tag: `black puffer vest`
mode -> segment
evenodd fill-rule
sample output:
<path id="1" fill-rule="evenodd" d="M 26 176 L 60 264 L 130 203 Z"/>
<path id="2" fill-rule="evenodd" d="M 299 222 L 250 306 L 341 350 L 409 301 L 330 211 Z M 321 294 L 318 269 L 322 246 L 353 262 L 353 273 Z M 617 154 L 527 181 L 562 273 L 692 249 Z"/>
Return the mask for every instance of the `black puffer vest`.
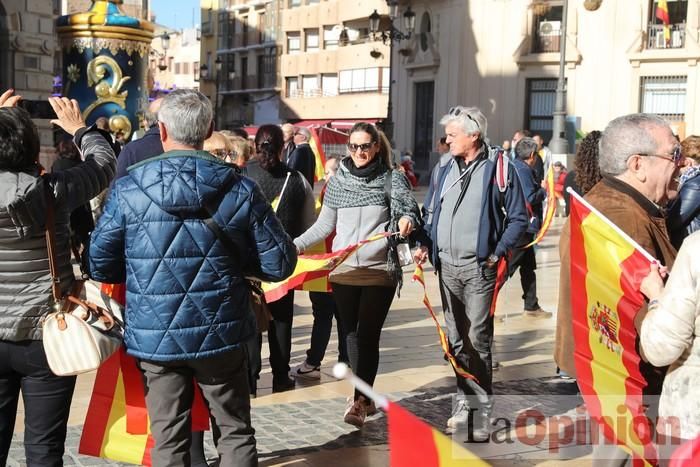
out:
<path id="1" fill-rule="evenodd" d="M 271 171 L 264 170 L 257 161 L 252 161 L 246 165 L 246 176 L 257 182 L 266 198 L 271 203 L 279 197 L 289 173 L 289 180 L 280 199 L 276 210 L 276 214 L 288 235 L 293 238 L 300 236 L 305 230 L 302 221 L 302 212 L 306 197 L 305 181 L 298 171 L 290 169 L 283 163 Z"/>

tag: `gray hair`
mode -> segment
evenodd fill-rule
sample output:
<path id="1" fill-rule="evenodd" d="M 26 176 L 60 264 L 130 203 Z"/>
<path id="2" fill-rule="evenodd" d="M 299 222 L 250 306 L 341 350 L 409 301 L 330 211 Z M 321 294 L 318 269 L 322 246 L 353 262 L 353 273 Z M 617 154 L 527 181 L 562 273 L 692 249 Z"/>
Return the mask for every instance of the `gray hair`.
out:
<path id="1" fill-rule="evenodd" d="M 599 164 L 601 172 L 615 176 L 627 171 L 627 161 L 633 154 L 654 154 L 657 150 L 658 144 L 654 136 L 648 131 L 654 128 L 669 128 L 668 122 L 657 116 L 652 114 L 637 113 L 616 118 L 609 123 L 602 134 L 600 141 Z"/>
<path id="2" fill-rule="evenodd" d="M 440 121 L 440 125 L 445 126 L 453 122 L 457 122 L 461 127 L 465 134 L 470 135 L 475 133 L 479 133 L 482 140 L 487 141 L 487 119 L 481 110 L 476 107 L 471 107 L 457 106 L 450 109 L 449 113 L 443 116 Z"/>
<path id="3" fill-rule="evenodd" d="M 523 137 L 515 146 L 515 151 L 518 158 L 523 161 L 529 159 L 532 154 L 538 150 L 538 145 L 534 138 L 527 137 Z"/>
<path id="4" fill-rule="evenodd" d="M 158 120 L 163 123 L 172 139 L 182 144 L 196 148 L 201 148 L 209 132 L 213 117 L 213 113 L 210 100 L 199 91 L 184 89 L 179 89 L 172 92 L 165 97 L 158 112 Z"/>
<path id="5" fill-rule="evenodd" d="M 295 127 L 295 134 L 297 134 L 305 137 L 307 142 L 311 140 L 311 134 L 307 127 Z"/>

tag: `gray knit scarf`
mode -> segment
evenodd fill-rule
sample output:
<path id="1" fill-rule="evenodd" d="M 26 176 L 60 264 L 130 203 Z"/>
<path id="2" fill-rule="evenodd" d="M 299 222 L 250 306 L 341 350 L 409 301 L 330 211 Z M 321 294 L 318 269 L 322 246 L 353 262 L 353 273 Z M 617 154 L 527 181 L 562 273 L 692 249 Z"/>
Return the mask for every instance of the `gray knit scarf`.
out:
<path id="1" fill-rule="evenodd" d="M 348 157 L 342 160 L 336 175 L 329 180 L 324 198 L 324 204 L 333 209 L 369 206 L 386 206 L 387 200 L 385 189 L 385 176 L 391 176 L 391 197 L 390 218 L 386 231 L 394 232 L 398 231 L 398 222 L 402 216 L 410 218 L 415 230 L 421 227 L 421 220 L 418 205 L 411 192 L 409 183 L 405 176 L 397 171 L 389 170 L 381 160 L 377 160 L 369 170 L 363 170 L 363 177 L 357 176 L 352 173 L 354 168 L 352 158 Z M 394 254 L 388 248 L 387 271 L 401 288 L 403 272 Z"/>

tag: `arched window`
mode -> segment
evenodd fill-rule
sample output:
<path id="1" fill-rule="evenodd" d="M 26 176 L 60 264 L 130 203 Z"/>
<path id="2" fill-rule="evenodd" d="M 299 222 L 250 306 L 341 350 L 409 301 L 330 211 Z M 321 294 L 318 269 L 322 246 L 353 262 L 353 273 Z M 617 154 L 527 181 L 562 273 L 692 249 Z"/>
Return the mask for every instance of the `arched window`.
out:
<path id="1" fill-rule="evenodd" d="M 424 12 L 421 18 L 420 29 L 420 47 L 423 52 L 427 51 L 429 46 L 428 39 L 428 35 L 431 31 L 431 22 L 429 14 L 426 12 Z"/>

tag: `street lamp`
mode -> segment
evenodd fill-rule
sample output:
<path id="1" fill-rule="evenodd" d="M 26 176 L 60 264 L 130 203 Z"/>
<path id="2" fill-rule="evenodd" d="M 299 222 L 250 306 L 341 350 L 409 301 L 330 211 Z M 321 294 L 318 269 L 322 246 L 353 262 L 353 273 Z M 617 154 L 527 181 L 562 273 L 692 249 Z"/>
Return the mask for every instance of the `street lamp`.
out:
<path id="1" fill-rule="evenodd" d="M 208 67 L 206 64 L 202 64 L 200 67 L 200 78 L 204 80 L 207 80 L 209 76 L 209 72 Z"/>
<path id="2" fill-rule="evenodd" d="M 390 142 L 393 138 L 393 117 L 392 92 L 394 65 L 393 43 L 410 39 L 415 31 L 416 14 L 414 13 L 409 5 L 403 15 L 403 20 L 405 32 L 403 32 L 394 26 L 394 21 L 398 16 L 398 0 L 387 0 L 390 11 L 388 28 L 380 31 L 381 16 L 376 10 L 368 17 L 369 21 L 369 27 L 372 37 L 376 39 L 378 34 L 384 44 L 389 44 L 389 54 L 390 58 L 387 115 L 387 117 L 384 122 L 384 131 Z"/>
<path id="3" fill-rule="evenodd" d="M 150 54 L 157 57 L 159 61 L 158 69 L 161 71 L 165 71 L 168 67 L 165 61 L 166 53 L 169 48 L 170 44 L 170 37 L 166 30 L 160 37 L 161 41 L 161 47 L 163 52 L 153 49 L 150 50 Z"/>
<path id="4" fill-rule="evenodd" d="M 560 54 L 559 71 L 555 102 L 555 108 L 553 114 L 553 136 L 549 144 L 550 149 L 554 155 L 564 155 L 568 154 L 568 143 L 565 137 L 566 98 L 565 75 L 566 42 L 567 26 L 567 22 L 568 0 L 563 0 L 563 7 L 560 38 Z"/>
<path id="5" fill-rule="evenodd" d="M 216 72 L 215 77 L 215 84 L 216 88 L 215 97 L 215 105 L 214 112 L 215 128 L 218 129 L 219 119 L 219 96 L 220 78 L 221 72 L 223 65 L 222 57 L 218 55 L 214 63 Z"/>

